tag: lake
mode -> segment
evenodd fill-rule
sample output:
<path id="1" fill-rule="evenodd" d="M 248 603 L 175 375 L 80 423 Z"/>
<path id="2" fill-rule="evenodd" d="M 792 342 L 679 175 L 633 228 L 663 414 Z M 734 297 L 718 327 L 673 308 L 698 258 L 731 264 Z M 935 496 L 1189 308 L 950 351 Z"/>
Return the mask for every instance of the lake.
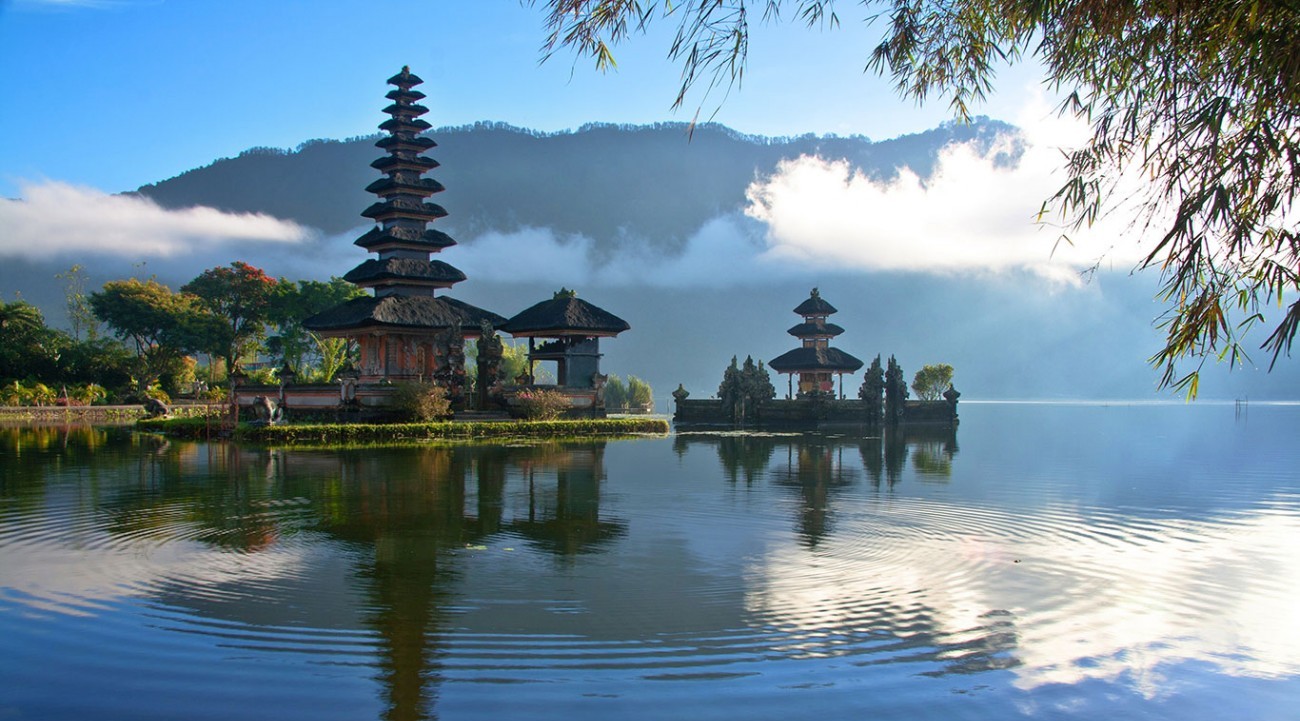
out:
<path id="1" fill-rule="evenodd" d="M 0 428 L 0 719 L 620 719 L 1294 719 L 1300 695 L 1300 404 L 961 404 L 961 428 L 869 438 L 830 435 L 684 434 L 663 438 L 320 450 L 279 450 L 166 440 L 117 428 Z"/>

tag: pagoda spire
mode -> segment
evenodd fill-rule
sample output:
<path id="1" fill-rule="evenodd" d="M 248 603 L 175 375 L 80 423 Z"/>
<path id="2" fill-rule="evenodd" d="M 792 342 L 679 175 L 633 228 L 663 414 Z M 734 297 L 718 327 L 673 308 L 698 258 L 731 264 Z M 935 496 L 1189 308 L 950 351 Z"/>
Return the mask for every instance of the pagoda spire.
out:
<path id="1" fill-rule="evenodd" d="M 346 274 L 344 278 L 362 287 L 372 288 L 377 297 L 392 295 L 434 295 L 437 289 L 448 288 L 466 278 L 463 272 L 444 262 L 430 259 L 430 255 L 456 243 L 448 234 L 427 227 L 429 223 L 448 215 L 441 206 L 426 200 L 445 189 L 440 183 L 423 175 L 438 166 L 437 162 L 422 155 L 437 144 L 421 134 L 432 126 L 421 118 L 429 109 L 417 103 L 426 96 L 413 88 L 424 82 L 405 65 L 401 72 L 388 79 L 387 83 L 396 87 L 385 95 L 392 103 L 383 110 L 391 117 L 378 126 L 387 134 L 375 144 L 388 154 L 370 164 L 386 176 L 367 186 L 366 191 L 378 195 L 378 201 L 362 211 L 362 216 L 374 220 L 376 226 L 356 240 L 355 244 L 377 255 Z"/>

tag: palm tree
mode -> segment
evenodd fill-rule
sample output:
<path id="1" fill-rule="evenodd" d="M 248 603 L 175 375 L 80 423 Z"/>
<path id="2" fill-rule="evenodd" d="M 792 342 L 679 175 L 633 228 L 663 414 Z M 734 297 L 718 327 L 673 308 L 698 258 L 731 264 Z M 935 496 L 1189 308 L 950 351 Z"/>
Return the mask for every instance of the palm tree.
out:
<path id="1" fill-rule="evenodd" d="M 0 302 L 0 331 L 6 336 L 17 336 L 32 332 L 44 327 L 44 319 L 39 309 L 29 303 L 20 300 L 10 303 Z"/>

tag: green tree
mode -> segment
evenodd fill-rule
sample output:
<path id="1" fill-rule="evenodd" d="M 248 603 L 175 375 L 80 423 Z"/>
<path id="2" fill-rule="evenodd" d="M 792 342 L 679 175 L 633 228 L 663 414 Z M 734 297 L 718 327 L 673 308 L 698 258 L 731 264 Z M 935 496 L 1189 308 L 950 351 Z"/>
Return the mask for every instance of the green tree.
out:
<path id="1" fill-rule="evenodd" d="M 101 291 L 91 294 L 88 301 L 96 316 L 112 329 L 118 337 L 130 342 L 134 347 L 138 358 L 137 377 L 139 388 L 146 388 L 165 375 L 175 373 L 182 357 L 188 353 L 206 350 L 211 347 L 213 338 L 223 338 L 224 321 L 202 307 L 195 296 L 175 292 L 154 280 L 141 281 L 134 279 L 106 282 Z"/>
<path id="2" fill-rule="evenodd" d="M 749 355 L 742 366 L 738 365 L 737 358 L 733 356 L 731 363 L 725 370 L 723 380 L 719 387 L 718 396 L 733 421 L 741 422 L 754 417 L 761 402 L 775 397 L 776 393 L 768 372 L 761 361 L 756 364 Z"/>
<path id="3" fill-rule="evenodd" d="M 635 376 L 629 375 L 627 379 L 627 404 L 629 408 L 654 410 L 653 390 L 647 382 Z"/>
<path id="4" fill-rule="evenodd" d="M 46 326 L 43 315 L 38 308 L 22 300 L 7 303 L 0 301 L 0 379 L 49 378 L 51 372 L 57 363 L 62 350 L 70 340 L 60 333 Z"/>
<path id="5" fill-rule="evenodd" d="M 930 401 L 939 400 L 946 389 L 951 386 L 954 370 L 952 366 L 947 364 L 933 364 L 924 366 L 916 372 L 911 387 L 919 399 Z"/>
<path id="6" fill-rule="evenodd" d="M 885 388 L 885 374 L 878 354 L 864 373 L 863 381 L 859 390 L 859 398 L 865 402 L 866 408 L 866 415 L 869 421 L 875 423 L 881 419 L 883 408 L 883 396 Z"/>
<path id="7" fill-rule="evenodd" d="M 1215 0 L 1192 3 L 1155 0 L 1046 3 L 1029 0 L 859 0 L 862 21 L 884 19 L 880 43 L 863 52 L 868 70 L 890 77 L 900 95 L 920 101 L 940 95 L 961 120 L 992 90 L 998 65 L 1032 56 L 1044 69 L 1046 85 L 1066 96 L 1060 110 L 1090 122 L 1094 134 L 1085 146 L 1065 157 L 1066 183 L 1041 205 L 1040 218 L 1059 215 L 1068 229 L 1079 229 L 1123 203 L 1137 201 L 1133 227 L 1155 239 L 1140 267 L 1159 271 L 1166 311 L 1158 320 L 1165 334 L 1164 346 L 1150 359 L 1161 371 L 1161 383 L 1196 394 L 1200 369 L 1209 356 L 1236 362 L 1246 359 L 1245 338 L 1260 324 L 1273 327 L 1261 345 L 1274 362 L 1289 353 L 1300 323 L 1300 236 L 1293 208 L 1300 192 L 1300 4 L 1294 2 Z M 698 83 L 710 90 L 738 83 L 745 73 L 752 6 L 768 21 L 792 20 L 818 29 L 838 26 L 834 0 L 636 0 L 528 0 L 546 9 L 546 56 L 567 47 L 604 69 L 615 65 L 611 47 L 663 20 L 674 19 L 678 28 L 668 54 L 683 67 L 676 107 Z M 1137 198 L 1121 184 L 1130 176 L 1143 179 Z M 1177 368 L 1184 360 L 1194 363 L 1190 373 Z"/>
<path id="8" fill-rule="evenodd" d="M 628 390 L 626 385 L 620 377 L 611 373 L 607 379 L 604 389 L 604 395 L 605 405 L 607 409 L 624 409 L 628 407 Z"/>
<path id="9" fill-rule="evenodd" d="M 219 267 L 208 269 L 181 288 L 181 292 L 195 295 L 203 307 L 222 322 L 221 332 L 212 334 L 204 345 L 225 360 L 227 369 L 234 370 L 243 354 L 253 349 L 263 336 L 266 324 L 269 320 L 273 300 L 280 291 L 281 283 L 260 269 L 240 261 L 235 261 L 228 267 Z"/>
<path id="10" fill-rule="evenodd" d="M 64 285 L 68 318 L 74 340 L 81 341 L 84 332 L 86 340 L 95 341 L 99 336 L 100 324 L 89 304 L 86 287 L 89 278 L 83 265 L 75 264 L 63 273 L 56 274 L 55 278 L 63 281 Z"/>
<path id="11" fill-rule="evenodd" d="M 344 339 L 321 337 L 303 327 L 302 322 L 309 317 L 357 297 L 366 295 L 365 290 L 338 277 L 334 277 L 327 281 L 300 280 L 296 284 L 281 278 L 275 285 L 267 312 L 266 319 L 275 325 L 276 333 L 267 339 L 267 350 L 304 375 L 308 362 L 314 362 L 319 368 L 317 375 L 322 382 L 329 382 L 347 359 L 348 346 Z"/>

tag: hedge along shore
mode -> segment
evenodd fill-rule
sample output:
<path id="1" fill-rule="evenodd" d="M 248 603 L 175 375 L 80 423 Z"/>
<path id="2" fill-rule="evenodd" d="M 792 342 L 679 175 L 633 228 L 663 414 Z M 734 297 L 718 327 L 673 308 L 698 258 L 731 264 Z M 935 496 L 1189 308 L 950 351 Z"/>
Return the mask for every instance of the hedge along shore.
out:
<path id="1" fill-rule="evenodd" d="M 0 406 L 0 421 L 9 422 L 58 423 L 81 423 L 86 424 L 130 422 L 144 418 L 147 414 L 142 405 L 93 405 L 86 406 Z M 220 413 L 224 406 L 216 404 L 209 407 L 201 404 L 185 405 L 178 404 L 169 409 L 172 416 L 178 418 L 203 417 L 207 415 Z"/>
<path id="2" fill-rule="evenodd" d="M 269 445 L 341 445 L 438 440 L 467 440 L 497 438 L 571 438 L 670 434 L 670 422 L 661 418 L 617 418 L 540 421 L 452 421 L 427 423 L 339 424 L 286 424 L 269 426 L 237 425 L 230 438 L 237 441 Z M 144 419 L 137 422 L 136 429 L 181 438 L 202 439 L 216 437 L 221 430 L 220 423 L 200 417 L 193 418 Z"/>

